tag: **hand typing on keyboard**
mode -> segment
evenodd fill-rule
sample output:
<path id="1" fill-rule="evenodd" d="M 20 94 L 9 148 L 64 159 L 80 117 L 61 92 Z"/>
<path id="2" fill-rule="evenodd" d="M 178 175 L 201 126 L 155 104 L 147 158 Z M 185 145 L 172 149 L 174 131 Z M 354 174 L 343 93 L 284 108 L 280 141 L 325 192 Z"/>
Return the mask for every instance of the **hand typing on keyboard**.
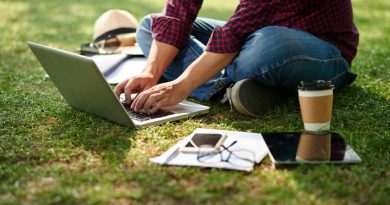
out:
<path id="1" fill-rule="evenodd" d="M 120 93 L 119 100 L 123 105 L 123 103 L 127 104 L 131 106 L 132 103 L 135 99 L 137 97 L 138 93 L 135 93 L 131 95 L 131 100 L 129 104 L 127 100 L 126 102 L 126 98 L 124 93 L 122 93 L 121 95 Z"/>
<path id="2" fill-rule="evenodd" d="M 125 108 L 129 116 L 133 119 L 139 120 L 140 121 L 144 121 L 153 119 L 163 117 L 168 115 L 175 114 L 173 113 L 168 111 L 160 110 L 156 111 L 158 112 L 152 113 L 147 113 L 135 112 L 131 110 L 130 105 L 124 102 L 122 102 L 122 104 Z"/>

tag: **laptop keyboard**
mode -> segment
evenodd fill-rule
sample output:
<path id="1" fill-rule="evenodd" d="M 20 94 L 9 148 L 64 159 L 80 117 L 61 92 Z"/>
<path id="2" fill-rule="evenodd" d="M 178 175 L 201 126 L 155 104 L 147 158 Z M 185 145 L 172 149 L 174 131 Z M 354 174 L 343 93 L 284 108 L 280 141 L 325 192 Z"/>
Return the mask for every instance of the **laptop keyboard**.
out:
<path id="1" fill-rule="evenodd" d="M 122 104 L 125 108 L 129 116 L 133 119 L 140 121 L 145 121 L 149 120 L 166 116 L 173 114 L 175 113 L 167 111 L 159 110 L 157 112 L 149 114 L 145 113 L 138 113 L 131 110 L 129 105 L 125 103 L 122 103 Z"/>

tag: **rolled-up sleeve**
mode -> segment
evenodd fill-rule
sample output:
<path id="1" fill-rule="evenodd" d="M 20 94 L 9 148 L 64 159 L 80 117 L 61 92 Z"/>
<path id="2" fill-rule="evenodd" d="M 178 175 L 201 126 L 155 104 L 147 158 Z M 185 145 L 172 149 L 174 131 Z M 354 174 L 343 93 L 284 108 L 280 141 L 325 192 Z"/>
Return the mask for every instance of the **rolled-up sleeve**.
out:
<path id="1" fill-rule="evenodd" d="M 207 51 L 217 53 L 225 53 L 236 52 L 240 50 L 245 40 L 252 32 L 268 25 L 272 22 L 273 19 L 280 6 L 280 0 L 241 0 L 240 3 L 236 9 L 234 14 L 227 22 L 224 26 L 215 28 L 211 36 L 206 48 Z"/>
<path id="2" fill-rule="evenodd" d="M 194 21 L 197 16 L 202 4 L 203 0 L 167 0 L 163 11 L 161 15 L 156 15 L 152 17 L 152 29 L 151 27 L 153 37 L 155 40 L 172 45 L 180 49 L 184 46 L 192 30 L 192 25 Z"/>

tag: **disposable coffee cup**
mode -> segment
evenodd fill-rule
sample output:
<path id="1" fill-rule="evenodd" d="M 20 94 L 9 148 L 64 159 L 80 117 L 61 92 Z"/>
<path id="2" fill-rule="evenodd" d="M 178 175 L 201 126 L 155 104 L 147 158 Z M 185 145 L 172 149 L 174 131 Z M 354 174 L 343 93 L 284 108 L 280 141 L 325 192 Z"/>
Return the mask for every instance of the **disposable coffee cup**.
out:
<path id="1" fill-rule="evenodd" d="M 329 161 L 331 157 L 331 135 L 330 133 L 322 134 L 314 134 L 307 132 L 303 132 L 300 137 L 296 155 L 296 160 L 299 161 Z"/>
<path id="2" fill-rule="evenodd" d="M 309 132 L 318 133 L 326 132 L 330 130 L 330 124 L 332 115 L 333 95 L 333 86 L 331 81 L 323 81 L 321 80 L 316 82 L 310 83 L 306 82 L 302 82 L 298 88 L 299 100 L 301 112 L 302 119 L 304 124 L 304 129 Z"/>

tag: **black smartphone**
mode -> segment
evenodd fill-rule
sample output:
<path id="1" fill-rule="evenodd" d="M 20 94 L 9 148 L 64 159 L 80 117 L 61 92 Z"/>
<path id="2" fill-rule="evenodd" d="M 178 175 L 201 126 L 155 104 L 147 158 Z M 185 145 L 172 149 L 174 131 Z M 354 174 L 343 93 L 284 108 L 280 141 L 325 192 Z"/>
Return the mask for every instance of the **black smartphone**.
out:
<path id="1" fill-rule="evenodd" d="M 214 151 L 218 150 L 225 140 L 226 138 L 226 134 L 216 133 L 195 133 L 184 147 L 180 148 L 181 153 L 182 152 L 198 152 L 201 147 L 203 151 Z"/>

